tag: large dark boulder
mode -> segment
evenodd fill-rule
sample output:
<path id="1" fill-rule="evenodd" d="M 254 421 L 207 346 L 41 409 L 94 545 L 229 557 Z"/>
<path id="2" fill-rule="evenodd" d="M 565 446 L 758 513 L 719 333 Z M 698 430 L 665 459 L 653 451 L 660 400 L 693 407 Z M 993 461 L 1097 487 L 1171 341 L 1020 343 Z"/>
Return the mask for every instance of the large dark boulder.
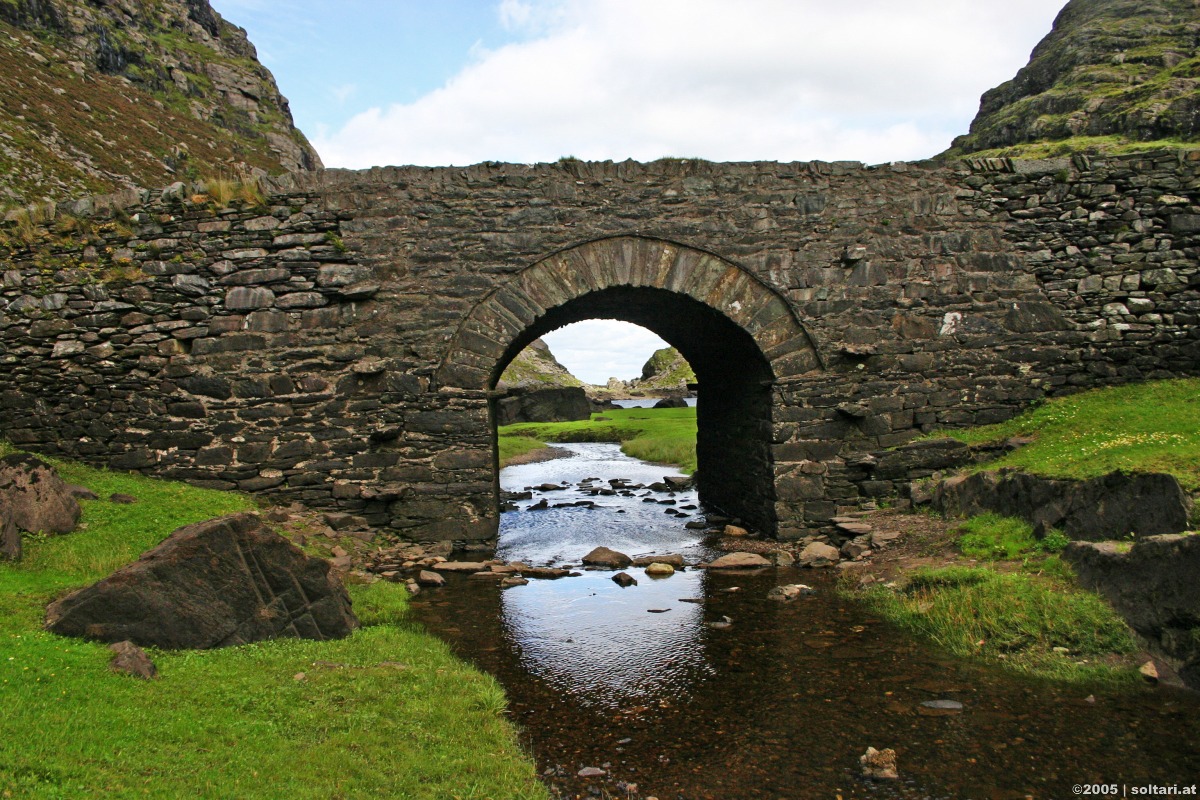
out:
<path id="1" fill-rule="evenodd" d="M 589 419 L 592 411 L 590 403 L 583 389 L 579 387 L 560 387 L 531 390 L 518 390 L 496 402 L 496 425 L 504 425 L 518 423 L 576 421 Z"/>
<path id="2" fill-rule="evenodd" d="M 657 409 L 662 408 L 683 408 L 687 407 L 686 399 L 680 396 L 671 396 L 660 399 L 654 404 L 653 408 Z"/>
<path id="3" fill-rule="evenodd" d="M 240 513 L 181 527 L 136 561 L 95 584 L 55 601 L 47 609 L 46 628 L 55 633 L 108 642 L 129 640 L 141 646 L 202 649 L 236 645 L 280 637 L 297 637 L 321 640 L 343 638 L 358 626 L 348 595 L 326 561 L 308 556 L 291 543 L 269 530 L 255 514 Z"/>
<path id="4" fill-rule="evenodd" d="M 1187 686 L 1200 690 L 1200 580 L 1200 534 L 1152 536 L 1139 540 L 1125 553 L 1117 543 L 1072 542 L 1064 552 L 1064 558 L 1072 564 L 1081 585 L 1104 596 L 1131 627 L 1147 650 L 1170 665 Z"/>
<path id="5" fill-rule="evenodd" d="M 1187 528 L 1190 501 L 1175 478 L 1168 474 L 1125 474 L 1117 472 L 1085 481 L 1050 479 L 1022 472 L 984 472 L 945 480 L 936 491 L 933 504 L 947 516 L 969 516 L 989 512 L 1019 517 L 1039 529 L 1059 528 L 1071 539 L 1096 541 L 1123 537 L 1130 533 L 1141 536 L 1182 532 Z"/>
<path id="6" fill-rule="evenodd" d="M 69 485 L 62 480 L 52 466 L 30 454 L 16 453 L 0 458 L 0 526 L 10 521 L 22 530 L 34 533 L 67 533 L 76 529 L 82 510 Z"/>

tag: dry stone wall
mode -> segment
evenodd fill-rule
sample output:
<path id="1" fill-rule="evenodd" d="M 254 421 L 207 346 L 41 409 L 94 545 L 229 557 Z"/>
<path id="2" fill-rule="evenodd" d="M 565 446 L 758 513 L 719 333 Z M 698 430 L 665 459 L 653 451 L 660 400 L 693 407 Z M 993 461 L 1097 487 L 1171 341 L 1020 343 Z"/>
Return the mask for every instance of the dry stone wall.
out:
<path id="1" fill-rule="evenodd" d="M 479 165 L 464 169 L 390 168 L 288 175 L 268 182 L 264 205 L 217 208 L 193 186 L 88 199 L 57 207 L 53 232 L 5 257 L 0 315 L 0 426 L 12 443 L 46 453 L 344 510 L 417 539 L 486 539 L 494 534 L 497 513 L 488 390 L 438 381 L 472 311 L 534 264 L 562 250 L 610 237 L 675 243 L 731 263 L 784 301 L 806 333 L 811 362 L 770 385 L 770 415 L 747 434 L 762 437 L 772 483 L 755 495 L 780 537 L 823 526 L 841 509 L 903 487 L 911 469 L 878 471 L 878 452 L 934 428 L 1001 421 L 1046 395 L 1119 382 L 1200 373 L 1200 162 L 1173 151 L 1117 158 L 900 164 L 654 162 Z M 669 340 L 689 335 L 672 316 L 657 331 Z"/>

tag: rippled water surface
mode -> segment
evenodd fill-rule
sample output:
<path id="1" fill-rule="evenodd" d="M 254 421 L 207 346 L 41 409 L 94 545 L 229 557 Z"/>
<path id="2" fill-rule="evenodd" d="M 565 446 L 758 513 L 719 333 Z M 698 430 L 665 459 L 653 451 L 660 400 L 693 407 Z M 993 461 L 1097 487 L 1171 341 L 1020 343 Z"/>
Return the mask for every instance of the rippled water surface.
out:
<path id="1" fill-rule="evenodd" d="M 413 605 L 430 629 L 505 685 L 512 712 L 550 786 L 565 797 L 752 798 L 1068 798 L 1075 784 L 1116 783 L 1126 787 L 1196 783 L 1200 775 L 1200 702 L 1194 694 L 1165 689 L 1109 692 L 1028 681 L 945 657 L 836 595 L 833 574 L 789 568 L 736 574 L 688 570 L 659 580 L 629 568 L 639 584 L 622 590 L 605 571 L 502 590 L 492 583 L 451 576 L 448 588 L 419 595 Z M 575 488 L 542 494 L 554 504 L 592 498 L 603 507 L 508 511 L 501 527 L 502 558 L 572 566 L 595 545 L 606 545 L 630 554 L 678 552 L 700 559 L 711 554 L 697 533 L 683 527 L 690 518 L 669 517 L 639 489 L 630 497 L 594 497 L 576 488 L 584 478 L 624 478 L 639 484 L 659 480 L 671 470 L 627 459 L 612 445 L 571 445 L 572 458 L 506 469 L 501 478 L 506 490 L 566 481 Z M 867 746 L 896 748 L 902 781 L 876 784 L 861 779 L 857 760 Z M 785 605 L 765 599 L 772 586 L 799 582 L 813 586 L 814 594 Z M 942 717 L 921 703 L 942 698 L 963 703 L 962 712 Z M 695 504 L 691 493 L 651 493 L 656 500 L 674 499 L 677 507 Z M 601 778 L 576 778 L 583 766 L 605 769 Z"/>

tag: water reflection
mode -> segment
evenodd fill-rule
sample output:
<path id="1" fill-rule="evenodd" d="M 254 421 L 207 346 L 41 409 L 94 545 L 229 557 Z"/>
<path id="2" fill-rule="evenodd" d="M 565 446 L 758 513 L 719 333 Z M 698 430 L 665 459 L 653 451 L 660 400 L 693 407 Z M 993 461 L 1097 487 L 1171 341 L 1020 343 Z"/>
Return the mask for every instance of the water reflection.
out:
<path id="1" fill-rule="evenodd" d="M 665 579 L 648 578 L 641 569 L 629 569 L 640 583 L 625 590 L 612 581 L 608 572 L 590 572 L 581 577 L 555 581 L 539 581 L 502 594 L 501 603 L 506 636 L 519 648 L 518 657 L 523 668 L 572 698 L 578 705 L 613 708 L 636 702 L 650 702 L 664 696 L 685 697 L 700 677 L 711 674 L 704 648 L 703 608 L 700 604 L 680 602 L 679 598 L 702 600 L 704 576 L 698 572 L 680 573 Z"/>
<path id="2" fill-rule="evenodd" d="M 703 623 L 704 573 L 696 571 L 679 572 L 666 578 L 653 578 L 637 567 L 626 569 L 639 583 L 626 589 L 611 581 L 612 572 L 585 572 L 583 576 L 557 581 L 537 581 L 502 594 L 501 603 L 505 630 L 524 668 L 586 706 L 615 707 L 664 695 L 685 695 L 699 678 L 712 673 L 704 651 Z M 624 489 L 624 494 L 598 495 L 588 486 L 612 491 L 612 481 L 647 486 L 675 471 L 624 456 L 616 444 L 565 444 L 571 458 L 507 468 L 501 475 L 502 489 L 515 492 L 546 483 L 568 483 L 569 489 L 541 493 L 524 504 L 525 509 L 542 497 L 560 505 L 593 499 L 598 508 L 567 507 L 505 513 L 502 520 L 498 555 L 502 558 L 540 565 L 573 565 L 598 544 L 635 556 L 679 552 L 691 562 L 712 556 L 698 533 L 685 527 L 697 514 L 696 491 L 656 492 L 643 488 Z"/>

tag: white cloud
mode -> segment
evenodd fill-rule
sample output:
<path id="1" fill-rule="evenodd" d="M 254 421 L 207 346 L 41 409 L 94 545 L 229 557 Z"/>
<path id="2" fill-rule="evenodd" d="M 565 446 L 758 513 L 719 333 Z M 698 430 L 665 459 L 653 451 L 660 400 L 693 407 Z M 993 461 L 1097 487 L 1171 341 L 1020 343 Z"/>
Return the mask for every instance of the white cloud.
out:
<path id="1" fill-rule="evenodd" d="M 851 159 L 872 162 L 929 157 L 948 146 L 953 135 L 965 132 L 983 91 L 1012 76 L 1050 26 L 1061 0 L 1008 0 L 1001 4 L 972 0 L 859 0 L 852 4 L 812 0 L 526 0 L 503 0 L 496 9 L 504 26 L 531 32 L 527 41 L 475 53 L 470 63 L 442 87 L 412 102 L 370 109 L 334 132 L 322 132 L 314 142 L 328 165 L 355 167 L 389 164 L 447 165 L 493 160 L 523 162 L 552 161 L 565 154 L 590 159 L 652 159 L 668 155 L 725 160 Z"/>
<path id="2" fill-rule="evenodd" d="M 604 385 L 611 376 L 627 380 L 640 376 L 642 367 L 655 350 L 668 346 L 662 339 L 645 328 L 625 322 L 599 319 L 580 322 L 565 326 L 542 337 L 557 360 L 575 376 L 588 383 Z"/>

